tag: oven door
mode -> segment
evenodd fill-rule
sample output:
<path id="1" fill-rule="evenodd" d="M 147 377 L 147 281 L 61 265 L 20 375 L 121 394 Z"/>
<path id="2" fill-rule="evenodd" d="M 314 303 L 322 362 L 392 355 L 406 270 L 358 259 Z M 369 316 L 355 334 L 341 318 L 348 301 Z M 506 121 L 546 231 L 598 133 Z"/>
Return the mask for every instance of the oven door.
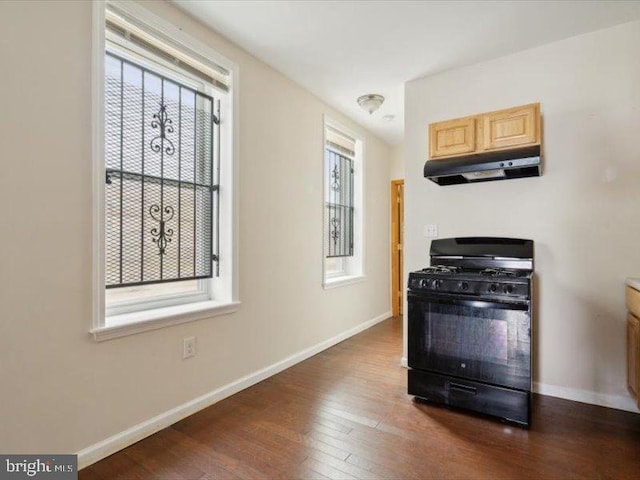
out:
<path id="1" fill-rule="evenodd" d="M 529 302 L 524 301 L 504 302 L 475 300 L 453 295 L 408 292 L 408 365 L 413 368 L 529 391 L 531 386 L 531 319 Z"/>

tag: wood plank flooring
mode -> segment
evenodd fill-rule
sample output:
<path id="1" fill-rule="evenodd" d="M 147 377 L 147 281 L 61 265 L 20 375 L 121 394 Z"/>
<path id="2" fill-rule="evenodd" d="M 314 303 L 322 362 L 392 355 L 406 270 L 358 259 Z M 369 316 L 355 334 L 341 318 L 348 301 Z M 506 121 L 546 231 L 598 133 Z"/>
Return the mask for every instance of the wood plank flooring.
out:
<path id="1" fill-rule="evenodd" d="M 79 479 L 168 479 L 172 480 L 293 479 L 633 479 L 640 478 L 640 415 L 542 396 L 535 395 L 531 430 L 524 430 L 490 419 L 434 406 L 414 400 L 406 394 L 406 370 L 400 367 L 402 320 L 394 317 L 267 380 L 214 405 L 81 471 Z"/>

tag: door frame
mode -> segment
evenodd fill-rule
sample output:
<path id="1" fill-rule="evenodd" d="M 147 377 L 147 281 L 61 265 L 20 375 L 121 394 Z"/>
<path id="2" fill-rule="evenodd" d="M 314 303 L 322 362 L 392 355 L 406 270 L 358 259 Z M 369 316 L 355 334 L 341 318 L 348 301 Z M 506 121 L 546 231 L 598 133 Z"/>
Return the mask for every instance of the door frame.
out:
<path id="1" fill-rule="evenodd" d="M 391 225 L 391 253 L 391 293 L 392 315 L 397 316 L 403 314 L 403 298 L 404 300 L 402 279 L 403 273 L 403 240 L 402 235 L 403 231 L 404 193 L 404 179 L 391 180 L 390 193 Z M 399 287 L 400 295 L 397 294 L 398 292 Z"/>

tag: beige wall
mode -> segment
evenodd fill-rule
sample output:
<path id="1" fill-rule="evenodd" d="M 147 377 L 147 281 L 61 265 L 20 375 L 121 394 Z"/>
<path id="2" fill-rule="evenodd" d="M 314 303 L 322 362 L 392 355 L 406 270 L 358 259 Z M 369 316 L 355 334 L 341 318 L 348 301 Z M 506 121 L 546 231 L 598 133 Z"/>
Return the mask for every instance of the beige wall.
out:
<path id="1" fill-rule="evenodd" d="M 395 146 L 391 149 L 390 166 L 390 176 L 391 180 L 404 179 L 405 175 L 404 170 L 404 144 L 400 144 Z"/>
<path id="2" fill-rule="evenodd" d="M 74 452 L 389 311 L 388 146 L 335 112 L 302 88 L 189 18 L 169 4 L 144 4 L 240 65 L 240 309 L 237 313 L 100 343 L 90 340 L 92 267 L 91 262 L 91 2 L 0 2 L 0 55 L 2 66 L 0 147 L 2 169 L 0 175 L 0 382 L 0 452 Z M 366 142 L 365 174 L 366 184 L 366 279 L 362 283 L 329 290 L 322 290 L 322 194 L 323 114 L 327 114 L 361 134 Z M 199 355 L 186 361 L 181 360 L 182 338 L 196 335 Z"/>
<path id="3" fill-rule="evenodd" d="M 521 237 L 534 239 L 537 271 L 534 376 L 540 390 L 557 395 L 631 408 L 625 386 L 625 311 L 623 294 L 625 277 L 640 275 L 640 218 L 637 211 L 640 206 L 640 23 L 635 22 L 562 41 L 506 57 L 410 82 L 406 86 L 406 224 L 406 265 L 408 272 L 428 265 L 429 241 L 421 235 L 424 224 L 438 223 L 440 236 L 492 235 Z M 542 104 L 544 144 L 544 171 L 542 177 L 480 184 L 440 187 L 422 177 L 422 168 L 427 156 L 427 125 L 432 122 L 538 101 Z"/>

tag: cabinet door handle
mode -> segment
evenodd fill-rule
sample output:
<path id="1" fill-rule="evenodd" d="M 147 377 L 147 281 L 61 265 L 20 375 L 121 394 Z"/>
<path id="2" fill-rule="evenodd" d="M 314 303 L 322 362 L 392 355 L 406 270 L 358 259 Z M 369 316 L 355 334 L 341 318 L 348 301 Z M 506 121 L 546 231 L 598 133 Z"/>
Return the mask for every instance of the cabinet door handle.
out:
<path id="1" fill-rule="evenodd" d="M 456 383 L 452 382 L 450 382 L 450 389 L 451 389 L 475 395 L 477 393 L 477 389 L 474 387 Z"/>

